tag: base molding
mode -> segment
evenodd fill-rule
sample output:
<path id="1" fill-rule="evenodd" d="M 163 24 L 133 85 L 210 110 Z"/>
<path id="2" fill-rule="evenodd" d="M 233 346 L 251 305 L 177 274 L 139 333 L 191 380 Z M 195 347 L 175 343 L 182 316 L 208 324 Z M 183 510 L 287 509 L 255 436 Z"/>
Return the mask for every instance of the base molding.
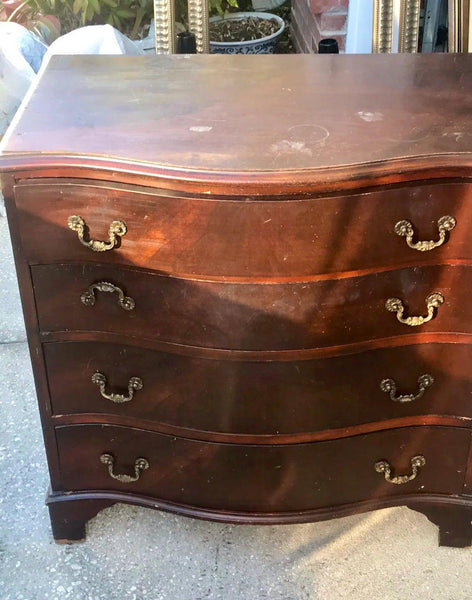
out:
<path id="1" fill-rule="evenodd" d="M 410 508 L 423 514 L 433 523 L 439 527 L 439 535 L 438 540 L 439 546 L 444 546 L 460 548 L 468 547 L 472 545 L 472 504 L 469 502 L 465 504 L 450 505 L 446 506 L 439 504 L 418 504 L 406 505 Z"/>
<path id="2" fill-rule="evenodd" d="M 54 495 L 49 494 L 46 501 L 49 511 L 53 536 L 56 543 L 66 544 L 82 542 L 86 539 L 86 523 L 97 515 L 102 510 L 114 504 L 114 501 L 103 498 L 69 498 L 63 495 L 60 498 Z"/>
<path id="3" fill-rule="evenodd" d="M 58 543 L 73 543 L 85 540 L 86 534 L 86 523 L 104 509 L 116 503 L 122 503 L 140 506 L 178 514 L 189 517 L 226 523 L 267 525 L 282 524 L 297 524 L 328 520 L 390 507 L 404 506 L 423 514 L 433 523 L 439 527 L 439 546 L 466 547 L 472 545 L 472 497 L 436 495 L 406 495 L 372 499 L 349 504 L 321 508 L 305 511 L 277 512 L 235 512 L 214 510 L 179 504 L 144 496 L 119 492 L 105 491 L 57 492 L 49 491 L 45 502 L 49 509 L 54 540 Z"/>

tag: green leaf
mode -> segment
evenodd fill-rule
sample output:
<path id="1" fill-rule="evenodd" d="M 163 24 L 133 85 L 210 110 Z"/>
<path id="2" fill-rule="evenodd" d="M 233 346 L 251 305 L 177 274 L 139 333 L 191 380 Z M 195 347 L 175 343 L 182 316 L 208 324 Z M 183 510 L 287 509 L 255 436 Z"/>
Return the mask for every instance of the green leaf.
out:
<path id="1" fill-rule="evenodd" d="M 96 14 L 100 14 L 101 11 L 99 2 L 97 1 L 99 0 L 88 0 L 89 4 L 93 9 L 93 12 Z"/>
<path id="2" fill-rule="evenodd" d="M 122 25 L 120 20 L 116 14 L 113 14 L 114 25 L 117 29 L 121 30 Z"/>
<path id="3" fill-rule="evenodd" d="M 94 8 L 90 0 L 88 0 L 87 6 L 83 16 L 84 23 L 89 22 L 93 19 L 95 13 Z"/>
<path id="4" fill-rule="evenodd" d="M 74 0 L 73 6 L 73 10 L 74 14 L 78 14 L 82 9 L 83 11 L 83 0 Z"/>
<path id="5" fill-rule="evenodd" d="M 135 13 L 130 9 L 119 9 L 115 11 L 115 14 L 123 18 L 129 18 L 133 17 Z"/>

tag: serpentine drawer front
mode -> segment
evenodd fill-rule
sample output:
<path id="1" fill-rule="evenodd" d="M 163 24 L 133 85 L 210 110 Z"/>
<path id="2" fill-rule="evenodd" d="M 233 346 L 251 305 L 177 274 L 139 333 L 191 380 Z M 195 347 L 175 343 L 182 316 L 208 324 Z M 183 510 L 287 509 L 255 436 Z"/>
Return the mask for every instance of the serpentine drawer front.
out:
<path id="1" fill-rule="evenodd" d="M 439 544 L 460 547 L 472 544 L 472 138 L 469 132 L 472 55 L 378 55 L 173 57 L 53 56 L 38 79 L 1 145 L 0 167 L 51 478 L 47 500 L 54 538 L 64 543 L 84 540 L 86 523 L 104 508 L 122 502 L 239 524 L 311 522 L 400 504 L 421 512 L 439 527 Z M 127 102 L 128 83 L 137 102 Z"/>
<path id="2" fill-rule="evenodd" d="M 249 512 L 276 512 L 307 511 L 328 504 L 341 505 L 373 497 L 415 494 L 443 494 L 446 490 L 457 494 L 462 491 L 470 434 L 466 429 L 457 431 L 446 428 L 426 428 L 400 429 L 326 442 L 274 446 L 256 445 L 251 446 L 208 443 L 173 437 L 122 427 L 91 425 L 58 427 L 56 431 L 61 458 L 61 471 L 64 484 L 67 490 L 117 490 L 137 493 L 167 502 L 188 504 L 196 508 Z M 389 482 L 375 467 L 382 459 L 391 465 L 392 477 L 414 474 L 410 460 L 416 456 L 424 457 L 425 463 L 412 480 L 401 484 Z M 111 476 L 101 459 L 104 453 L 113 456 L 113 475 L 135 476 L 137 481 L 123 482 Z M 135 464 L 137 458 L 144 458 L 150 466 L 135 474 Z M 192 473 L 192 486 L 187 484 Z"/>
<path id="3" fill-rule="evenodd" d="M 124 334 L 191 346 L 239 350 L 284 350 L 360 344 L 370 340 L 410 335 L 419 332 L 452 332 L 472 334 L 472 303 L 469 298 L 472 285 L 472 267 L 452 266 L 428 266 L 382 272 L 358 277 L 324 281 L 269 284 L 214 282 L 189 280 L 100 265 L 64 265 L 32 266 L 33 285 L 39 313 L 39 325 L 42 332 L 81 331 L 99 331 Z"/>
<path id="4" fill-rule="evenodd" d="M 25 251 L 31 264 L 55 262 L 59 260 L 116 263 L 179 275 L 190 274 L 203 277 L 305 277 L 319 274 L 418 264 L 426 260 L 472 259 L 472 252 L 466 233 L 472 225 L 472 185 L 455 183 L 405 187 L 339 197 L 293 200 L 287 203 L 271 200 L 221 200 L 174 197 L 110 184 L 95 185 L 85 182 L 58 183 L 53 180 L 45 184 L 40 181 L 21 184 L 15 189 Z M 126 224 L 126 233 L 116 236 L 112 249 L 96 251 L 80 242 L 110 240 L 109 226 L 118 220 Z M 80 216 L 86 227 L 85 233 L 73 222 L 68 226 L 71 216 Z"/>
<path id="5" fill-rule="evenodd" d="M 467 344 L 421 344 L 374 350 L 340 357 L 288 360 L 231 360 L 229 356 L 217 358 L 201 353 L 197 356 L 186 356 L 115 343 L 93 342 L 55 342 L 44 345 L 53 415 L 59 420 L 69 419 L 71 415 L 100 414 L 102 419 L 121 418 L 134 425 L 140 419 L 159 430 L 184 436 L 190 433 L 203 439 L 212 431 L 217 439 L 238 441 L 254 435 L 290 439 L 304 432 L 306 440 L 333 436 L 332 429 L 350 428 L 353 433 L 380 422 L 386 427 L 390 418 L 393 425 L 419 415 L 450 416 L 460 422 L 460 417 L 472 418 L 472 346 Z M 132 385 L 138 377 L 142 385 L 138 390 Z"/>

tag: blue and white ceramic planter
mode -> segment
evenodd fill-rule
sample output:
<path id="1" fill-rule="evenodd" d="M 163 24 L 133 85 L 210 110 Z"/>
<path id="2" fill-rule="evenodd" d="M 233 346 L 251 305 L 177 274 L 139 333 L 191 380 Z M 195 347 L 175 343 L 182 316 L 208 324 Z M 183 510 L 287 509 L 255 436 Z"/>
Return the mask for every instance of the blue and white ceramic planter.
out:
<path id="1" fill-rule="evenodd" d="M 255 17 L 268 20 L 275 20 L 279 24 L 279 28 L 274 34 L 256 40 L 235 42 L 222 42 L 210 41 L 210 52 L 224 54 L 268 54 L 273 53 L 278 42 L 285 28 L 285 24 L 282 18 L 274 14 L 259 12 L 242 12 L 238 13 L 231 13 L 224 17 L 217 16 L 210 18 L 210 22 L 215 22 L 223 20 L 236 20 L 251 17 Z"/>

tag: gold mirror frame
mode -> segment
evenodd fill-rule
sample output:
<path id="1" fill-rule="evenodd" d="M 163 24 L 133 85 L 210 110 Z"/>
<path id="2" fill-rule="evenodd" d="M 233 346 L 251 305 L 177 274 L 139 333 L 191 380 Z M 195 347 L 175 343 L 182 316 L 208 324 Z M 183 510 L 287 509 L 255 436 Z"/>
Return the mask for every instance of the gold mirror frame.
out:
<path id="1" fill-rule="evenodd" d="M 188 0 L 188 10 L 189 30 L 195 34 L 196 42 L 196 47 L 197 53 L 209 53 L 210 49 L 209 44 L 209 4 L 208 0 Z"/>
<path id="2" fill-rule="evenodd" d="M 175 4 L 174 0 L 154 0 L 154 10 L 155 42 L 155 50 L 156 54 L 171 54 L 176 52 L 175 23 Z"/>
<path id="3" fill-rule="evenodd" d="M 448 44 L 449 52 L 472 52 L 472 0 L 448 0 L 449 39 Z M 373 0 L 374 5 L 373 18 L 372 51 L 376 53 L 389 53 L 395 51 L 393 47 L 395 12 L 395 0 Z M 418 38 L 421 4 L 421 0 L 400 0 L 398 52 L 418 52 Z"/>
<path id="4" fill-rule="evenodd" d="M 393 37 L 394 0 L 374 0 L 373 21 L 372 50 L 373 53 L 392 53 Z"/>
<path id="5" fill-rule="evenodd" d="M 394 0 L 374 0 L 373 22 L 372 51 L 375 53 L 389 53 L 393 51 L 394 8 Z M 421 0 L 401 0 L 400 5 L 399 33 L 398 52 L 417 52 L 420 14 Z"/>
<path id="6" fill-rule="evenodd" d="M 416 53 L 418 50 L 418 42 L 421 4 L 421 0 L 402 0 L 400 10 L 399 35 L 399 52 Z"/>
<path id="7" fill-rule="evenodd" d="M 171 54 L 176 52 L 175 9 L 175 0 L 154 0 L 155 47 L 156 54 Z M 188 0 L 188 10 L 189 30 L 195 34 L 197 53 L 209 53 L 209 5 L 208 0 Z"/>
<path id="8" fill-rule="evenodd" d="M 472 0 L 449 0 L 448 7 L 449 35 L 448 41 L 449 47 L 449 52 L 472 52 Z"/>

